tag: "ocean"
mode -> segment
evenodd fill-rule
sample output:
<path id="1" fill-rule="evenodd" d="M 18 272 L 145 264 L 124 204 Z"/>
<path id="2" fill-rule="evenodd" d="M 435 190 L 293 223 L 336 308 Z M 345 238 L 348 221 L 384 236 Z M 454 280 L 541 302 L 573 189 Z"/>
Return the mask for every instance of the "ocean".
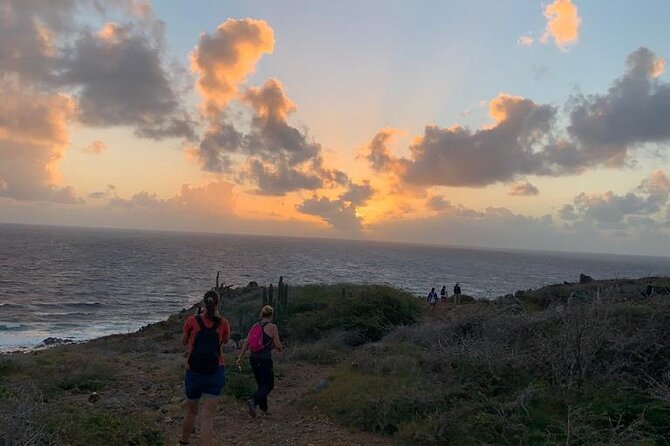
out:
<path id="1" fill-rule="evenodd" d="M 464 293 L 481 298 L 490 298 L 523 289 L 576 280 L 581 272 L 598 279 L 670 275 L 670 258 L 633 256 L 477 249 L 378 242 L 255 236 L 183 233 L 0 224 L 0 351 L 35 346 L 48 336 L 84 340 L 109 334 L 133 331 L 148 323 L 162 320 L 197 301 L 214 283 L 217 271 L 221 271 L 221 281 L 237 286 L 256 280 L 260 285 L 276 282 L 281 274 L 289 285 L 321 283 L 381 283 L 403 288 L 423 297 L 433 286 L 437 289 L 446 284 L 449 291 L 458 280 Z"/>

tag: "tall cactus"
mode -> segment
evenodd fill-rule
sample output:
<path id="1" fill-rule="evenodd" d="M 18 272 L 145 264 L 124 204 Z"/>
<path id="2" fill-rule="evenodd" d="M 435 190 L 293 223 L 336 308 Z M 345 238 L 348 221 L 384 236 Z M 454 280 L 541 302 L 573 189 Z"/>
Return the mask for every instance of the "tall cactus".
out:
<path id="1" fill-rule="evenodd" d="M 275 287 L 272 283 L 267 287 L 261 287 L 261 297 L 263 305 L 269 305 L 273 307 L 275 311 L 275 319 L 279 322 L 285 322 L 290 316 L 290 302 L 288 294 L 288 286 L 284 281 L 282 276 L 280 276 L 276 289 L 276 299 L 275 296 Z"/>

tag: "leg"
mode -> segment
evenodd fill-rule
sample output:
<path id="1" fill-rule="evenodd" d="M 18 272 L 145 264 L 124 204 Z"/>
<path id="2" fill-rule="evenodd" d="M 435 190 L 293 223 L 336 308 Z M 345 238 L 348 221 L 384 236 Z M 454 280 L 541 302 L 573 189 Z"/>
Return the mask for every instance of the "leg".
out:
<path id="1" fill-rule="evenodd" d="M 201 439 L 200 444 L 203 446 L 211 446 L 213 443 L 213 421 L 219 398 L 207 396 L 203 398 L 203 402 L 201 418 Z"/>
<path id="2" fill-rule="evenodd" d="M 274 380 L 273 361 L 270 359 L 264 359 L 260 361 L 259 374 L 260 381 L 257 393 L 257 403 L 259 407 L 263 412 L 267 413 L 268 411 L 267 397 L 274 388 Z"/>
<path id="3" fill-rule="evenodd" d="M 262 385 L 261 368 L 260 360 L 256 358 L 250 358 L 250 364 L 255 380 L 257 389 L 253 393 L 251 398 L 253 403 L 254 407 L 259 405 L 259 391 Z"/>
<path id="4" fill-rule="evenodd" d="M 198 400 L 187 400 L 186 405 L 186 413 L 184 421 L 182 426 L 181 441 L 183 443 L 188 443 L 190 434 L 192 433 L 195 424 L 195 420 L 198 412 Z"/>

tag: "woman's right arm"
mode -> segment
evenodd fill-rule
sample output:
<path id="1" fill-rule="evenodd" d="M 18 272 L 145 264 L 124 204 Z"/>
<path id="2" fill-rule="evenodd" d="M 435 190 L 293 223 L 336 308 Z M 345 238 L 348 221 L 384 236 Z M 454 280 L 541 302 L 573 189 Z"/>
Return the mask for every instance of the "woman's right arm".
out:
<path id="1" fill-rule="evenodd" d="M 240 350 L 240 353 L 239 353 L 236 361 L 238 364 L 239 365 L 247 349 L 247 339 L 245 339 Z"/>

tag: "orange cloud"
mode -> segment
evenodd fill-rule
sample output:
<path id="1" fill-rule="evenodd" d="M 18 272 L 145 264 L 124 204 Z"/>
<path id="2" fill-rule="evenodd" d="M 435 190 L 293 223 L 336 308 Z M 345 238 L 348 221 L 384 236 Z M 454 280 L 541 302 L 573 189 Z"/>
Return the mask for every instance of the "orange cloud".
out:
<path id="1" fill-rule="evenodd" d="M 665 69 L 665 60 L 661 58 L 657 58 L 653 60 L 651 75 L 654 79 L 659 77 L 664 73 Z"/>
<path id="2" fill-rule="evenodd" d="M 255 111 L 261 118 L 274 120 L 285 122 L 289 114 L 296 110 L 296 104 L 285 95 L 283 90 L 283 86 L 279 80 L 272 78 L 267 81 L 262 87 L 254 87 L 250 88 L 245 92 L 244 99 Z"/>
<path id="3" fill-rule="evenodd" d="M 578 10 L 571 0 L 555 0 L 554 2 L 546 6 L 544 10 L 544 14 L 547 19 L 547 24 L 545 32 L 541 38 L 541 43 L 547 43 L 552 37 L 556 44 L 561 50 L 565 50 L 565 46 L 577 43 L 579 36 L 579 29 L 581 25 L 581 19 L 578 14 Z"/>
<path id="4" fill-rule="evenodd" d="M 219 25 L 213 34 L 202 33 L 198 44 L 190 56 L 191 71 L 198 76 L 196 88 L 204 100 L 203 107 L 206 114 L 215 115 L 225 108 L 229 101 L 236 96 L 238 86 L 255 69 L 255 65 L 263 54 L 272 52 L 274 48 L 274 34 L 272 29 L 265 21 L 247 18 L 242 20 L 229 19 Z"/>
<path id="5" fill-rule="evenodd" d="M 42 200 L 76 202 L 70 188 L 58 188 L 58 164 L 69 144 L 69 122 L 73 118 L 75 110 L 74 101 L 68 96 L 61 94 L 40 93 L 35 91 L 23 89 L 6 83 L 0 86 L 0 93 L 4 99 L 0 107 L 0 179 L 4 186 L 0 194 L 13 198 L 28 200 Z"/>
<path id="6" fill-rule="evenodd" d="M 506 120 L 510 112 L 513 112 L 513 108 L 517 105 L 529 100 L 520 96 L 511 95 L 503 92 L 489 102 L 489 113 L 496 123 L 496 124 Z"/>
<path id="7" fill-rule="evenodd" d="M 528 35 L 524 35 L 520 37 L 519 38 L 517 42 L 519 45 L 528 47 L 533 45 L 534 41 L 534 38 Z"/>

